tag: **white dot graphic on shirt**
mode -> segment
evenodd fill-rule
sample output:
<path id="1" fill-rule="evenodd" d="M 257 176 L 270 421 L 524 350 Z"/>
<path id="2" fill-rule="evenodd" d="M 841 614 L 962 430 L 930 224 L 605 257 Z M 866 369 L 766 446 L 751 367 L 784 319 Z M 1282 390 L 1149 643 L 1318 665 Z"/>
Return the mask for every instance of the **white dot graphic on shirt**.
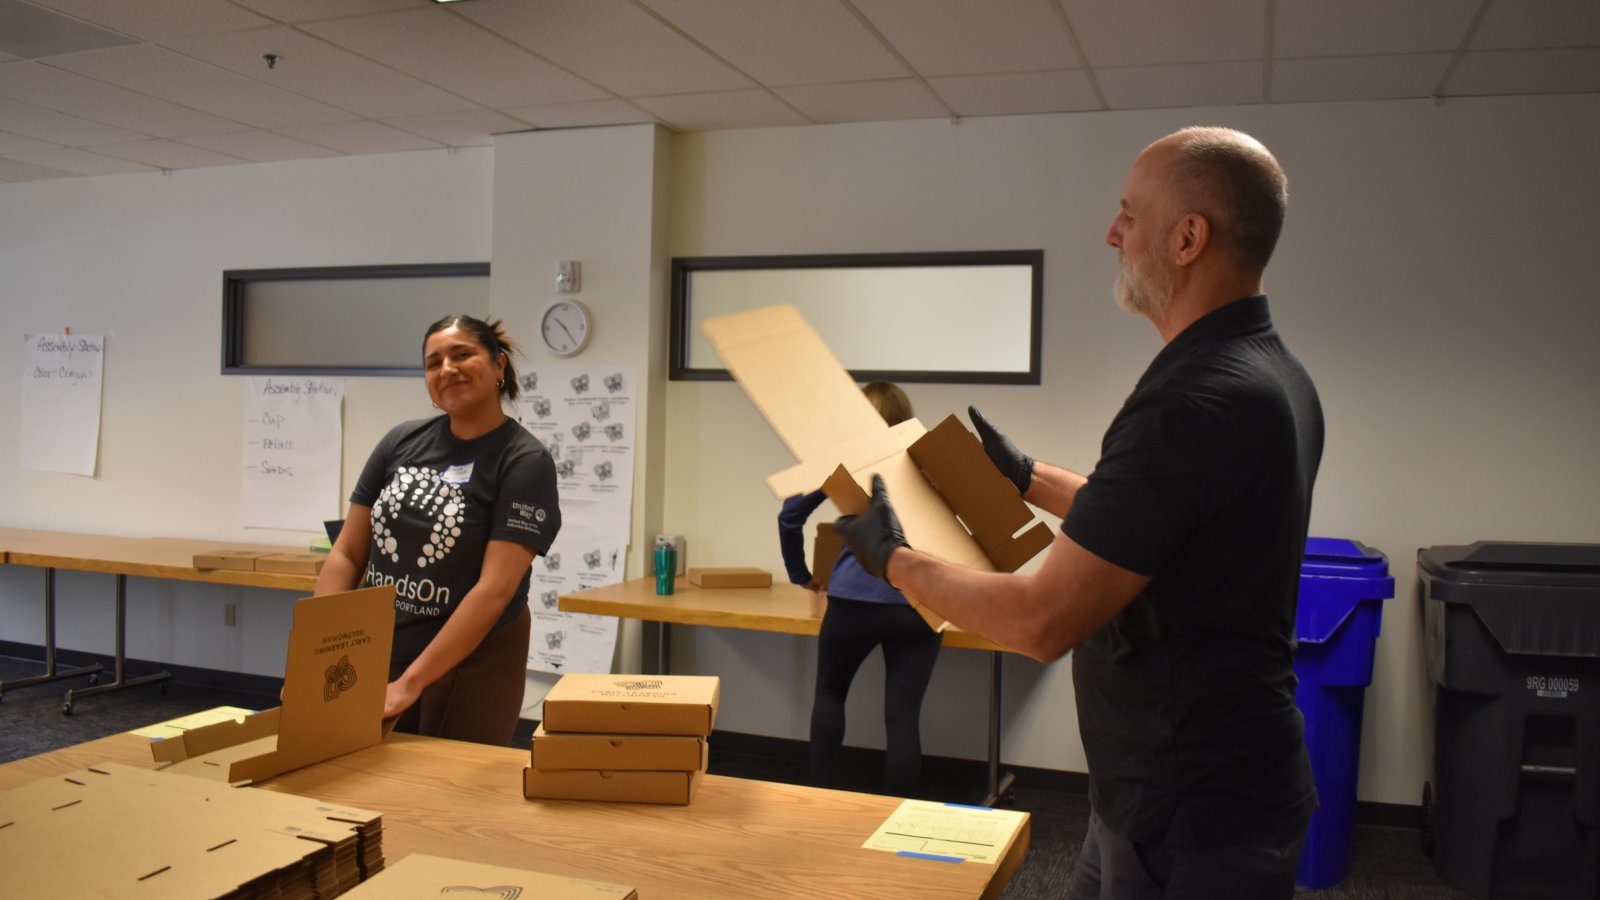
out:
<path id="1" fill-rule="evenodd" d="M 380 494 L 371 516 L 376 548 L 394 563 L 399 563 L 401 556 L 400 542 L 390 527 L 390 522 L 398 519 L 403 507 L 408 506 L 434 520 L 416 559 L 416 566 L 420 569 L 442 562 L 451 552 L 461 532 L 460 523 L 465 513 L 465 499 L 459 486 L 442 481 L 437 472 L 421 467 L 401 467 Z"/>

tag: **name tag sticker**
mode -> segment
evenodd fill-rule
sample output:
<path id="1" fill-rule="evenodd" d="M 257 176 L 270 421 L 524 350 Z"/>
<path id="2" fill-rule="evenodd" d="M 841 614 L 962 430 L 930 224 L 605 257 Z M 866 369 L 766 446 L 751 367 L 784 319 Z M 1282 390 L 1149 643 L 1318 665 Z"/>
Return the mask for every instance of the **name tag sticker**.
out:
<path id="1" fill-rule="evenodd" d="M 474 463 L 451 466 L 440 473 L 440 480 L 445 483 L 456 485 L 464 485 L 470 481 L 473 473 Z"/>

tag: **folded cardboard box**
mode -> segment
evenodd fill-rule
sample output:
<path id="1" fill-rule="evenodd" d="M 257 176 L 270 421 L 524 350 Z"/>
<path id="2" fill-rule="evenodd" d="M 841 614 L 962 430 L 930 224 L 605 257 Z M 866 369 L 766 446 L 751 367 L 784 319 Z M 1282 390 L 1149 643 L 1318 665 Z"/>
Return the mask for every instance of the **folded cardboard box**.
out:
<path id="1" fill-rule="evenodd" d="M 658 676 L 565 673 L 544 697 L 542 726 L 547 732 L 560 733 L 677 735 L 707 737 L 712 731 L 719 700 L 720 680 L 715 676 Z"/>
<path id="2" fill-rule="evenodd" d="M 573 769 L 645 771 L 692 771 L 705 769 L 708 761 L 708 746 L 705 738 L 664 735 L 552 733 L 546 731 L 541 723 L 534 731 L 531 744 L 531 763 L 534 768 L 544 770 L 562 770 Z"/>
<path id="3" fill-rule="evenodd" d="M 720 568 L 689 568 L 687 575 L 689 582 L 693 585 L 704 588 L 726 588 L 767 587 L 772 584 L 772 574 L 764 569 L 749 567 L 722 567 Z"/>
<path id="4" fill-rule="evenodd" d="M 378 743 L 384 735 L 383 711 L 394 622 L 395 588 L 391 585 L 303 599 L 295 603 L 286 664 L 282 706 L 252 715 L 242 721 L 224 721 L 151 743 L 154 760 L 174 764 L 168 771 L 237 783 L 255 782 Z"/>
<path id="5" fill-rule="evenodd" d="M 1054 536 L 1043 522 L 1033 522 L 1034 516 L 1009 480 L 989 461 L 977 439 L 951 415 L 930 432 L 915 418 L 889 427 L 827 346 L 793 306 L 781 305 L 707 319 L 701 327 L 726 368 L 800 463 L 768 478 L 767 484 L 778 499 L 822 488 L 844 516 L 863 512 L 872 475 L 881 475 L 910 545 L 950 562 L 983 571 L 1014 571 L 1050 544 Z M 941 631 L 948 623 L 908 597 L 930 626 Z"/>
<path id="6" fill-rule="evenodd" d="M 524 796 L 529 799 L 553 799 L 683 805 L 690 803 L 705 773 L 702 769 L 690 772 L 661 771 L 544 770 L 528 767 L 524 769 Z"/>
<path id="7" fill-rule="evenodd" d="M 255 570 L 259 572 L 312 575 L 317 575 L 328 558 L 327 554 L 311 552 L 287 552 L 264 555 L 255 560 Z"/>
<path id="8" fill-rule="evenodd" d="M 214 569 L 244 571 L 253 571 L 256 567 L 256 561 L 261 557 L 271 555 L 272 551 L 263 550 L 218 549 L 194 554 L 192 565 L 196 569 Z"/>
<path id="9" fill-rule="evenodd" d="M 437 900 L 441 895 L 473 894 L 512 900 L 520 897 L 529 900 L 638 900 L 635 889 L 621 885 L 415 853 L 411 853 L 343 896 L 357 900 Z"/>

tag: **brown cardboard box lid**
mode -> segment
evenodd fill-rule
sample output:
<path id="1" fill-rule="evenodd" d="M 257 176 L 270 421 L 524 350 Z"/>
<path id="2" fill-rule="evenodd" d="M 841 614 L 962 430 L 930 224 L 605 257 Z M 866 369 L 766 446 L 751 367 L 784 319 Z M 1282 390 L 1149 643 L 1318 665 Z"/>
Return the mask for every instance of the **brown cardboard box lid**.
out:
<path id="1" fill-rule="evenodd" d="M 699 770 L 691 772 L 661 771 L 545 770 L 527 767 L 524 771 L 524 796 L 528 799 L 579 800 L 684 805 L 690 803 L 706 772 Z"/>
<path id="2" fill-rule="evenodd" d="M 704 738 L 666 735 L 608 735 L 546 732 L 542 723 L 534 731 L 531 743 L 531 766 L 542 770 L 587 769 L 638 771 L 689 771 L 706 769 L 708 762 L 708 744 Z"/>
<path id="3" fill-rule="evenodd" d="M 273 551 L 263 550 L 217 549 L 193 555 L 192 566 L 197 569 L 215 569 L 245 571 L 254 571 L 258 558 L 269 555 Z"/>
<path id="4" fill-rule="evenodd" d="M 395 587 L 391 585 L 298 600 L 294 605 L 282 706 L 236 721 L 225 721 L 150 744 L 156 761 L 180 763 L 172 771 L 234 782 L 255 782 L 378 743 L 384 735 L 383 711 L 394 622 Z"/>
<path id="5" fill-rule="evenodd" d="M 314 575 L 318 575 L 328 557 L 326 553 L 303 552 L 285 552 L 265 555 L 255 559 L 255 570 L 261 572 Z"/>
<path id="6" fill-rule="evenodd" d="M 358 900 L 436 900 L 443 894 L 474 894 L 500 898 L 522 897 L 526 900 L 638 900 L 635 889 L 621 885 L 415 853 L 411 853 L 341 896 Z"/>
<path id="7" fill-rule="evenodd" d="M 689 568 L 686 574 L 691 584 L 704 588 L 766 587 L 772 585 L 772 574 L 768 570 L 752 567 L 722 567 L 718 568 Z"/>
<path id="8" fill-rule="evenodd" d="M 705 737 L 712 732 L 719 699 L 720 681 L 717 676 L 629 675 L 567 673 L 548 691 L 543 704 L 542 726 L 550 733 L 571 732 L 598 734 L 648 734 Z"/>

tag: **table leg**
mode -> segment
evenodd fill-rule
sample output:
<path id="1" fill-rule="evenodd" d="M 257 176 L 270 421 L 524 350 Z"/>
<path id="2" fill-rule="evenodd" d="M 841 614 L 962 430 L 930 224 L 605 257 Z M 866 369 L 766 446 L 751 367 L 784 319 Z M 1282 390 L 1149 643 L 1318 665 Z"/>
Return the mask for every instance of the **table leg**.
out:
<path id="1" fill-rule="evenodd" d="M 0 699 L 6 690 L 50 682 L 84 675 L 90 676 L 90 684 L 95 684 L 95 674 L 101 671 L 103 667 L 97 663 L 89 665 L 58 670 L 56 658 L 55 627 L 55 569 L 45 568 L 45 661 L 46 669 L 43 674 L 0 683 Z"/>
<path id="2" fill-rule="evenodd" d="M 992 653 L 989 710 L 989 730 L 987 794 L 982 805 L 991 807 L 1003 800 L 1009 800 L 1014 780 L 1012 773 L 1000 773 L 1001 741 L 1001 698 L 1003 663 L 1003 652 L 995 649 Z"/>
<path id="3" fill-rule="evenodd" d="M 163 683 L 171 677 L 171 672 L 163 671 L 130 679 L 126 677 L 125 633 L 126 629 L 126 575 L 118 574 L 116 580 L 115 682 L 85 688 L 68 690 L 63 707 L 63 714 L 71 714 L 75 700 L 82 697 L 153 683 Z"/>

